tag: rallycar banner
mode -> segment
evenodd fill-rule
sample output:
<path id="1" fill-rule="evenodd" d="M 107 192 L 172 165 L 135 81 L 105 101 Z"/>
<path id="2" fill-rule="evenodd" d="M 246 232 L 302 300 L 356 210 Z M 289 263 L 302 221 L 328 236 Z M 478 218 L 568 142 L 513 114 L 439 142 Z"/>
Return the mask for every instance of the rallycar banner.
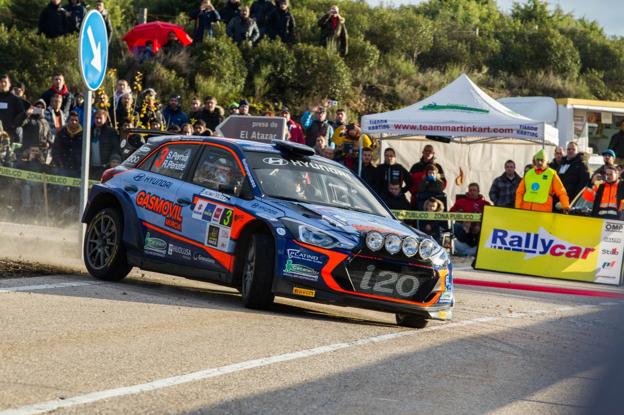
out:
<path id="1" fill-rule="evenodd" d="M 483 214 L 479 245 L 474 269 L 487 270 L 554 278 L 619 285 L 622 266 L 622 250 L 624 238 L 624 222 L 611 220 L 486 206 Z"/>

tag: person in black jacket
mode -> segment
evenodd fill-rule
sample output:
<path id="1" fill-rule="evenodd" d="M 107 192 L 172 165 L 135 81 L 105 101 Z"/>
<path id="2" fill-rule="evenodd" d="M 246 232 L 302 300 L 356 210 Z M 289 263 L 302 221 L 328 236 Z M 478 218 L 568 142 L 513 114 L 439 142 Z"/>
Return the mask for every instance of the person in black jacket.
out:
<path id="1" fill-rule="evenodd" d="M 291 43 L 294 41 L 295 33 L 295 21 L 294 17 L 290 11 L 288 0 L 278 0 L 277 5 L 268 17 L 267 26 L 267 33 L 272 40 L 278 37 L 285 43 Z"/>
<path id="2" fill-rule="evenodd" d="M 390 183 L 387 188 L 383 195 L 383 199 L 387 206 L 392 210 L 410 210 L 410 204 L 407 199 L 404 193 L 401 192 L 401 185 L 398 183 Z"/>
<path id="3" fill-rule="evenodd" d="M 320 18 L 317 23 L 321 30 L 321 43 L 323 47 L 327 47 L 331 45 L 338 51 L 341 56 L 346 56 L 348 52 L 348 35 L 345 23 L 345 19 L 340 15 L 338 6 L 332 6 L 327 13 Z"/>
<path id="4" fill-rule="evenodd" d="M 250 11 L 251 17 L 255 20 L 260 32 L 260 39 L 264 36 L 267 31 L 268 21 L 269 17 L 275 9 L 275 4 L 274 6 L 273 0 L 256 0 L 252 3 Z"/>
<path id="5" fill-rule="evenodd" d="M 578 153 L 578 144 L 575 142 L 569 142 L 567 145 L 566 152 L 567 156 L 563 161 L 557 172 L 570 198 L 571 201 L 590 182 L 590 177 L 587 165 L 584 163 L 582 154 Z"/>
<path id="6" fill-rule="evenodd" d="M 378 172 L 380 191 L 381 192 L 385 191 L 388 187 L 389 184 L 399 184 L 401 187 L 401 193 L 405 194 L 412 186 L 412 180 L 410 175 L 404 166 L 396 162 L 396 154 L 394 148 L 386 148 L 384 152 L 384 163 L 378 167 Z"/>
<path id="7" fill-rule="evenodd" d="M 95 116 L 95 125 L 91 132 L 90 178 L 99 179 L 105 169 L 109 168 L 113 159 L 121 159 L 120 141 L 117 133 L 109 124 L 108 115 L 108 111 L 101 109 L 96 111 Z"/>
<path id="8" fill-rule="evenodd" d="M 83 19 L 87 12 L 87 8 L 82 0 L 69 0 L 68 4 L 64 7 L 67 12 L 67 26 L 66 28 L 68 33 L 78 33 L 80 29 Z"/>
<path id="9" fill-rule="evenodd" d="M 61 0 L 50 0 L 47 6 L 40 13 L 38 25 L 38 33 L 43 34 L 48 38 L 54 38 L 62 36 L 68 33 L 67 21 L 68 17 L 65 9 L 60 6 Z"/>
<path id="10" fill-rule="evenodd" d="M 240 0 L 227 0 L 226 4 L 219 10 L 219 14 L 221 19 L 224 23 L 226 27 L 233 18 L 239 16 L 240 14 L 241 3 Z"/>
<path id="11" fill-rule="evenodd" d="M 81 129 L 79 114 L 75 112 L 71 112 L 68 118 L 66 125 L 57 134 L 52 151 L 52 164 L 59 169 L 59 173 L 63 176 L 76 177 L 80 177 L 82 153 L 82 127 Z"/>
<path id="12" fill-rule="evenodd" d="M 52 78 L 52 86 L 41 95 L 41 97 L 45 102 L 48 107 L 51 103 L 51 100 L 54 95 L 61 95 L 62 97 L 61 111 L 67 116 L 72 108 L 75 106 L 75 99 L 73 94 L 69 90 L 65 81 L 63 73 L 55 73 Z"/>
<path id="13" fill-rule="evenodd" d="M 378 167 L 372 163 L 372 156 L 373 150 L 369 147 L 365 147 L 362 151 L 362 164 L 361 179 L 365 182 L 376 192 L 378 192 L 380 187 L 379 178 Z M 356 162 L 356 171 L 358 167 Z"/>
<path id="14" fill-rule="evenodd" d="M 26 117 L 26 115 L 22 100 L 11 92 L 11 81 L 9 75 L 0 75 L 0 126 L 14 138 L 16 128 L 22 124 Z"/>
<path id="15" fill-rule="evenodd" d="M 607 149 L 611 149 L 616 153 L 616 158 L 615 163 L 618 165 L 624 163 L 624 119 L 622 119 L 619 124 L 620 129 L 617 133 L 612 136 Z"/>
<path id="16" fill-rule="evenodd" d="M 202 42 L 205 35 L 213 38 L 213 23 L 218 22 L 221 18 L 218 11 L 215 9 L 210 0 L 201 0 L 199 8 L 191 12 L 190 16 L 195 22 L 193 36 L 193 42 L 196 43 Z"/>
<path id="17" fill-rule="evenodd" d="M 204 120 L 206 127 L 212 131 L 215 131 L 217 126 L 224 120 L 224 112 L 223 108 L 217 105 L 217 99 L 212 96 L 208 96 L 204 101 L 204 108 L 199 115 L 199 120 Z"/>
<path id="18" fill-rule="evenodd" d="M 107 33 L 109 44 L 112 36 L 113 30 L 110 20 L 108 12 L 105 8 L 104 5 L 104 1 L 102 0 L 97 0 L 96 3 L 95 10 L 96 10 L 101 14 L 104 21 L 107 32 Z"/>

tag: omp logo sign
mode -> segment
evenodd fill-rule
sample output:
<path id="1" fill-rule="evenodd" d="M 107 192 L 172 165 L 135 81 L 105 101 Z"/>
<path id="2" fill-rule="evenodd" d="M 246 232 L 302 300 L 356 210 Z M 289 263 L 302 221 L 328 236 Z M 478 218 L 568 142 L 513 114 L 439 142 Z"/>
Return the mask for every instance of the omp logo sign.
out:
<path id="1" fill-rule="evenodd" d="M 537 233 L 523 232 L 515 232 L 503 229 L 498 229 L 494 228 L 486 244 L 487 248 L 526 253 L 525 259 L 531 259 L 538 256 L 550 255 L 556 257 L 564 256 L 573 259 L 587 259 L 588 255 L 596 250 L 595 248 L 583 247 L 561 240 L 552 235 L 541 227 Z"/>

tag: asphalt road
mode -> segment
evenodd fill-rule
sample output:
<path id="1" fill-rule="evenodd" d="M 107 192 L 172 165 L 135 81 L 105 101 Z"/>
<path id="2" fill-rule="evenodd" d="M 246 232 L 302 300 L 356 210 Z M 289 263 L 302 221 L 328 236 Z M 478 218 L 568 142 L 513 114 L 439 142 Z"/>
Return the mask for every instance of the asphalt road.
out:
<path id="1" fill-rule="evenodd" d="M 0 415 L 41 413 L 104 414 L 204 413 L 209 414 L 483 414 L 557 414 L 594 413 L 591 402 L 595 390 L 604 390 L 605 370 L 614 366 L 611 354 L 622 325 L 620 303 L 602 298 L 582 297 L 458 286 L 454 322 L 433 322 L 424 330 L 398 328 L 391 314 L 281 300 L 270 313 L 244 310 L 237 292 L 214 285 L 155 274 L 135 275 L 121 283 L 106 283 L 77 275 L 0 280 Z"/>

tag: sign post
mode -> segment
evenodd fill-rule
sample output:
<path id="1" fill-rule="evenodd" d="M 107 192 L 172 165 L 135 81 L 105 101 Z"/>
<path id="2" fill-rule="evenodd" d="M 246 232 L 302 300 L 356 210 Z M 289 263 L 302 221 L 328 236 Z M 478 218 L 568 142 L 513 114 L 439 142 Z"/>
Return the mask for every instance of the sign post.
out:
<path id="1" fill-rule="evenodd" d="M 108 38 L 105 23 L 101 14 L 95 10 L 91 10 L 83 19 L 78 42 L 78 55 L 81 74 L 87 89 L 85 96 L 84 109 L 84 119 L 82 143 L 82 154 L 79 220 L 81 220 L 86 206 L 88 194 L 90 157 L 91 149 L 90 143 L 92 116 L 92 91 L 97 90 L 103 82 L 107 68 L 108 52 Z M 82 248 L 85 231 L 85 225 L 80 225 L 80 232 L 79 245 L 82 253 Z"/>
<path id="2" fill-rule="evenodd" d="M 264 141 L 285 140 L 287 130 L 286 119 L 282 117 L 248 116 L 231 115 L 216 127 L 216 132 L 220 135 L 227 138 L 239 139 L 255 141 Z"/>

